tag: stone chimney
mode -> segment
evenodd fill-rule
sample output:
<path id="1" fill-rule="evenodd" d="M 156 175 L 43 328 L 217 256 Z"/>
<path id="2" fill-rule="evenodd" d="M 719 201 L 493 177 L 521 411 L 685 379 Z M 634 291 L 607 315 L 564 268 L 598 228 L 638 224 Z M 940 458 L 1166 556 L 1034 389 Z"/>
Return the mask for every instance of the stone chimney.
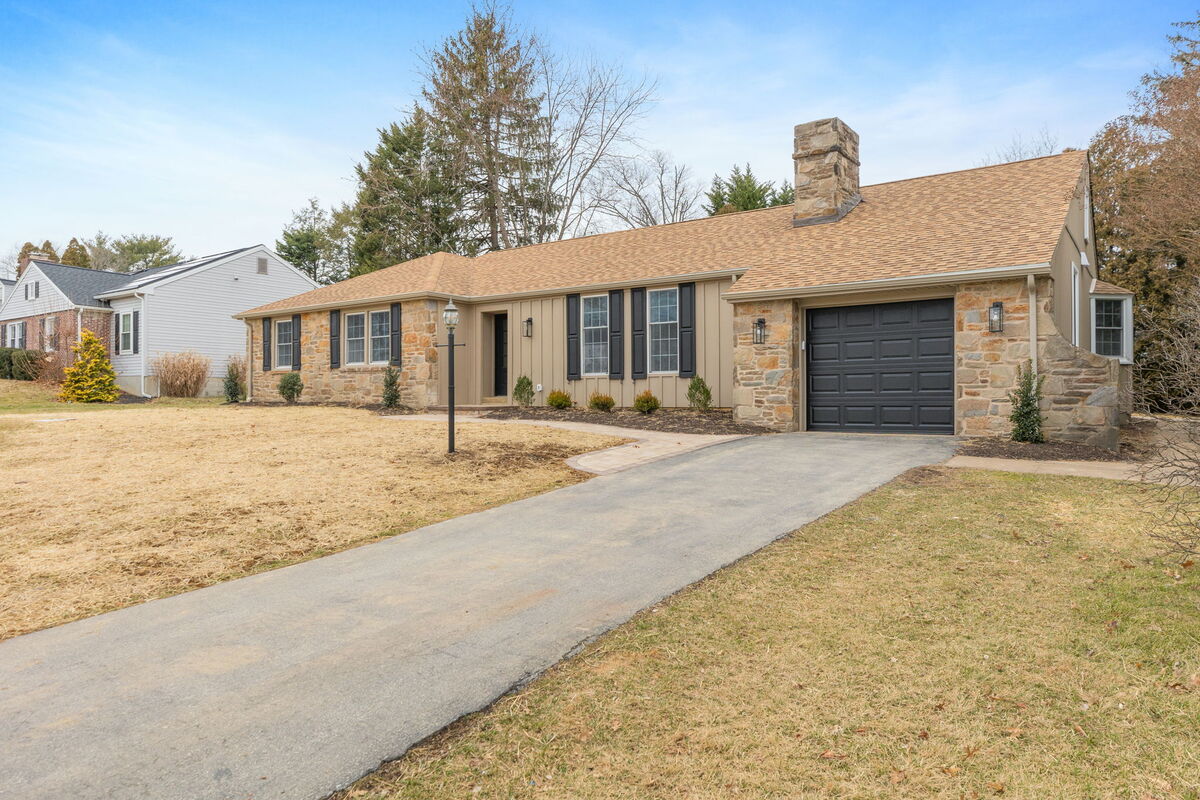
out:
<path id="1" fill-rule="evenodd" d="M 794 131 L 795 197 L 793 215 L 794 227 L 838 221 L 860 202 L 859 185 L 859 136 L 839 118 L 829 118 L 796 125 Z"/>

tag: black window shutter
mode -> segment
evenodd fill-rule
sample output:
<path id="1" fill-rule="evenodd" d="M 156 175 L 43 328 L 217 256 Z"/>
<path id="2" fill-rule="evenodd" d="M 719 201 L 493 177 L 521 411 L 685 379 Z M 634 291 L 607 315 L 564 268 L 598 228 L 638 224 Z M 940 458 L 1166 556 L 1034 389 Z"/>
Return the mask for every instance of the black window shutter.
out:
<path id="1" fill-rule="evenodd" d="M 262 355 L 263 367 L 264 372 L 272 370 L 272 365 L 271 348 L 272 344 L 271 339 L 272 321 L 269 317 L 262 320 L 262 341 L 263 351 Z"/>
<path id="2" fill-rule="evenodd" d="M 609 294 L 609 379 L 620 380 L 624 378 L 623 317 L 623 290 L 611 290 Z"/>
<path id="3" fill-rule="evenodd" d="M 695 376 L 696 372 L 695 309 L 695 283 L 683 283 L 678 286 L 679 300 L 679 376 L 689 378 Z"/>
<path id="4" fill-rule="evenodd" d="M 635 288 L 630 290 L 631 318 L 631 377 L 636 380 L 646 378 L 647 343 L 646 338 L 646 290 L 642 288 Z"/>
<path id="5" fill-rule="evenodd" d="M 330 345 L 330 368 L 335 369 L 340 367 L 340 310 L 330 310 L 329 315 Z M 259 259 L 260 261 L 265 262 L 265 259 Z"/>
<path id="6" fill-rule="evenodd" d="M 139 311 L 135 310 L 132 313 L 132 319 L 131 323 L 132 329 L 132 352 L 135 354 L 139 353 L 139 339 L 140 315 Z"/>
<path id="7" fill-rule="evenodd" d="M 300 331 L 301 319 L 299 314 L 292 315 L 292 330 L 291 334 L 292 354 L 292 363 L 291 367 L 293 371 L 299 371 L 301 366 L 300 341 Z"/>
<path id="8" fill-rule="evenodd" d="M 113 313 L 114 329 L 113 327 L 114 333 L 112 341 L 110 353 L 114 355 L 118 354 L 120 351 L 120 325 L 121 315 L 118 311 Z"/>
<path id="9" fill-rule="evenodd" d="M 390 307 L 390 356 L 389 363 L 393 366 L 400 366 L 401 362 L 401 303 L 392 303 Z"/>
<path id="10" fill-rule="evenodd" d="M 566 296 L 567 330 L 567 377 L 568 381 L 579 380 L 581 376 L 580 329 L 580 294 L 571 294 Z"/>

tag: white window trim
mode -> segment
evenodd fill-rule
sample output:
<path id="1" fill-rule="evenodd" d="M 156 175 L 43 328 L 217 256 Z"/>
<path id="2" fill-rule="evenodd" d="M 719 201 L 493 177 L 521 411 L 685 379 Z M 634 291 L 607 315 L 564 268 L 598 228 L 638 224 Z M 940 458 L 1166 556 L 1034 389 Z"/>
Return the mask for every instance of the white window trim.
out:
<path id="1" fill-rule="evenodd" d="M 646 303 L 646 359 L 647 375 L 678 375 L 679 369 L 680 354 L 678 350 L 679 346 L 677 342 L 676 365 L 675 370 L 655 371 L 649 368 L 652 363 L 652 337 L 651 333 L 653 324 L 672 324 L 670 323 L 654 323 L 650 322 L 651 295 L 657 292 L 674 292 L 676 299 L 676 338 L 678 342 L 680 320 L 679 297 L 679 286 L 663 287 L 647 290 Z"/>
<path id="2" fill-rule="evenodd" d="M 366 349 L 363 356 L 368 359 L 371 366 L 385 366 L 391 363 L 391 320 L 390 309 L 375 309 L 367 312 L 366 325 L 364 332 L 366 336 Z M 372 317 L 376 314 L 384 314 L 388 322 L 388 332 L 386 339 L 388 346 L 388 357 L 381 361 L 377 361 L 372 358 L 373 352 L 373 341 L 375 337 L 372 334 L 371 325 Z"/>
<path id="3" fill-rule="evenodd" d="M 1132 296 L 1128 295 L 1117 295 L 1093 294 L 1090 301 L 1092 344 L 1092 351 L 1096 352 L 1096 321 L 1097 317 L 1096 300 L 1118 300 L 1122 302 L 1122 354 L 1118 356 L 1104 356 L 1111 358 L 1117 358 L 1120 364 L 1132 364 L 1133 349 Z"/>
<path id="4" fill-rule="evenodd" d="M 606 356 L 606 370 L 599 372 L 589 372 L 581 371 L 585 362 L 584 355 L 585 337 L 584 333 L 585 327 L 583 323 L 585 318 L 584 306 L 587 299 L 600 297 L 604 298 L 607 324 L 603 327 L 606 332 L 605 340 L 611 344 L 611 307 L 609 295 L 605 293 L 586 295 L 580 298 L 580 322 L 579 351 L 581 373 L 582 377 L 607 377 L 611 373 L 612 355 L 609 351 Z"/>
<path id="5" fill-rule="evenodd" d="M 292 371 L 292 366 L 294 362 L 294 350 L 289 349 L 289 357 L 285 365 L 279 355 L 279 349 L 282 343 L 279 334 L 279 327 L 283 324 L 292 325 L 293 321 L 290 317 L 285 319 L 278 319 L 274 321 L 274 339 L 273 343 L 274 353 L 274 358 L 273 371 Z M 294 340 L 294 333 L 289 329 L 289 348 L 293 348 L 297 345 Z"/>
<path id="6" fill-rule="evenodd" d="M 22 349 L 26 349 L 27 340 L 26 335 L 27 332 L 26 323 L 25 320 L 8 323 L 6 346 L 10 348 Z M 15 333 L 18 326 L 20 327 L 21 334 L 18 338 Z"/>
<path id="7" fill-rule="evenodd" d="M 52 316 L 47 316 L 42 318 L 41 323 L 41 336 L 43 349 L 47 352 L 56 352 L 54 344 L 57 332 L 56 318 Z"/>
<path id="8" fill-rule="evenodd" d="M 342 362 L 344 366 L 366 366 L 369 356 L 369 317 L 367 311 L 357 311 L 342 314 Z M 351 360 L 349 356 L 349 342 L 348 332 L 350 317 L 361 316 L 363 320 L 362 332 L 363 354 L 361 360 Z"/>
<path id="9" fill-rule="evenodd" d="M 118 334 L 117 351 L 119 355 L 126 355 L 133 354 L 133 311 L 119 312 L 118 319 Z M 124 340 L 127 331 L 129 335 L 129 348 L 124 347 Z M 126 320 L 128 320 L 128 332 L 126 329 Z"/>

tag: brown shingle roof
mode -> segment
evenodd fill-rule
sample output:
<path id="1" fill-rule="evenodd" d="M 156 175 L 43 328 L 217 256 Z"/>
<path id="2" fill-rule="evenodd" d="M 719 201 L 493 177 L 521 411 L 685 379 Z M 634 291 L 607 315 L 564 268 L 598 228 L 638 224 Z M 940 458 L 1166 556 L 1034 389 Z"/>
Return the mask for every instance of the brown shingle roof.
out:
<path id="1" fill-rule="evenodd" d="M 249 314 L 434 291 L 466 298 L 555 290 L 732 270 L 746 271 L 731 294 L 757 292 L 1049 262 L 1086 160 L 1086 152 L 1078 151 L 1042 158 L 863 187 L 863 202 L 839 222 L 797 228 L 792 226 L 790 205 L 491 252 L 473 259 L 446 254 L 431 255 L 254 309 Z"/>
<path id="2" fill-rule="evenodd" d="M 1132 291 L 1102 280 L 1095 279 L 1091 289 L 1091 293 L 1096 294 L 1123 294 L 1130 295 L 1134 294 Z"/>

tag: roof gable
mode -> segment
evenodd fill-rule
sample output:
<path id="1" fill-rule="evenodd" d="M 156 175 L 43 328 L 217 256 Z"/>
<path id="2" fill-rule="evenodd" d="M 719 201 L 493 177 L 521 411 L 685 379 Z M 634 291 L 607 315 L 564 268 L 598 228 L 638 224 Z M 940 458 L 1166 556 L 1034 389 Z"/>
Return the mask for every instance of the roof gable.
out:
<path id="1" fill-rule="evenodd" d="M 75 306 L 105 307 L 105 302 L 96 299 L 96 295 L 115 287 L 128 280 L 128 274 L 66 265 L 47 261 L 31 260 L 30 264 L 36 266 L 45 278 L 49 281 Z"/>

